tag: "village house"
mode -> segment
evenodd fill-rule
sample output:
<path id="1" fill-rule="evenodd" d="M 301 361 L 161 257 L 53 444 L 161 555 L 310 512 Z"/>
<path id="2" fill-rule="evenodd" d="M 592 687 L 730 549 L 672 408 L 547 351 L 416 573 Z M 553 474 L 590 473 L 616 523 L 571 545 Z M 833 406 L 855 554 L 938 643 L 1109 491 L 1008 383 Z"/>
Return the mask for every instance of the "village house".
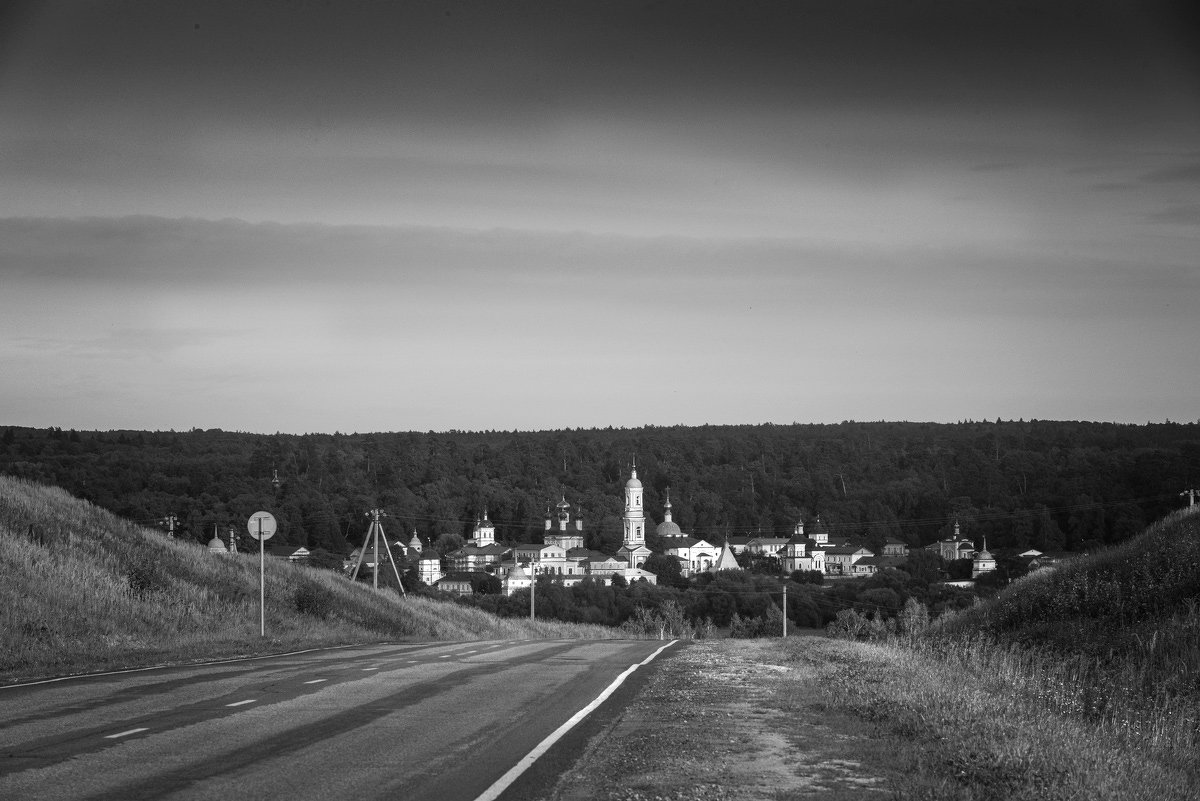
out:
<path id="1" fill-rule="evenodd" d="M 825 547 L 814 540 L 805 536 L 803 520 L 796 524 L 793 535 L 786 543 L 779 553 L 784 573 L 788 574 L 798 571 L 812 571 L 825 572 Z"/>
<path id="2" fill-rule="evenodd" d="M 827 575 L 844 576 L 854 575 L 853 566 L 856 562 L 864 558 L 874 556 L 873 552 L 863 546 L 855 544 L 839 545 L 826 548 L 825 553 L 825 571 Z"/>
<path id="3" fill-rule="evenodd" d="M 474 591 L 474 585 L 479 579 L 489 574 L 479 572 L 459 572 L 445 576 L 436 583 L 436 589 L 460 595 L 471 595 Z"/>
<path id="4" fill-rule="evenodd" d="M 787 544 L 789 539 L 785 538 L 756 536 L 752 538 L 747 542 L 746 551 L 752 554 L 771 556 L 776 556 Z"/>
<path id="5" fill-rule="evenodd" d="M 292 562 L 299 562 L 307 559 L 310 555 L 310 551 L 306 548 L 302 546 L 290 545 L 274 545 L 266 548 L 266 555 L 276 559 Z"/>

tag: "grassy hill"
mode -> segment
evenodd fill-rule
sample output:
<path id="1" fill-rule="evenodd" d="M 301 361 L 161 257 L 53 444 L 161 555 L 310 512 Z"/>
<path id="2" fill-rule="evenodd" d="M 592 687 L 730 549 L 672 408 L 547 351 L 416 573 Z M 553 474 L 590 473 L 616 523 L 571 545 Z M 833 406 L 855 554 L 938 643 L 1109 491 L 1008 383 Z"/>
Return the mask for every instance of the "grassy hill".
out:
<path id="1" fill-rule="evenodd" d="M 612 637 L 617 632 L 600 627 L 496 618 L 480 611 L 424 598 L 401 598 L 390 591 L 378 592 L 325 571 L 269 560 L 266 565 L 266 638 L 260 636 L 258 554 L 214 555 L 192 543 L 167 539 L 162 532 L 133 525 L 60 489 L 0 476 L 0 673 L 0 681 L 163 663 L 283 651 L 294 649 L 379 641 L 559 637 Z"/>
<path id="2" fill-rule="evenodd" d="M 1154 745 L 1159 753 L 1174 754 L 1194 764 L 1200 737 L 1200 506 L 1173 514 L 1122 545 L 1029 575 L 977 607 L 939 619 L 927 639 L 929 647 L 961 665 L 967 675 L 992 675 L 1026 695 L 1030 702 L 1063 714 L 1086 719 Z"/>

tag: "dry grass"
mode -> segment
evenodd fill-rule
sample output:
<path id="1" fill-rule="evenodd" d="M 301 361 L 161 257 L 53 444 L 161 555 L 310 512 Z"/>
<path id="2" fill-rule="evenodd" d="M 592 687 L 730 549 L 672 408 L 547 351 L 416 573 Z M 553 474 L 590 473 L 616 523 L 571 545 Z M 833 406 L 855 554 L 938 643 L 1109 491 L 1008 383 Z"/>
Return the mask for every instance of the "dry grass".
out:
<path id="1" fill-rule="evenodd" d="M 820 646 L 831 705 L 848 711 L 902 744 L 897 756 L 916 779 L 901 780 L 899 798 L 1156 799 L 1195 798 L 1200 787 L 1200 514 L 1186 511 L 1170 516 L 1122 546 L 1025 577 L 988 602 L 938 619 L 929 629 L 875 644 L 841 641 Z M 800 661 L 813 659 L 790 642 L 786 646 Z"/>
<path id="2" fill-rule="evenodd" d="M 122 520 L 59 489 L 0 476 L 0 604 L 0 680 L 356 643 L 402 640 L 463 640 L 573 637 L 606 638 L 617 634 L 603 627 L 504 619 L 459 605 L 374 591 L 325 571 L 269 560 L 266 566 L 266 638 L 260 636 L 258 554 L 221 556 Z"/>
<path id="3" fill-rule="evenodd" d="M 1162 750 L 1153 738 L 1132 738 L 1110 726 L 1077 715 L 1059 713 L 1037 696 L 1038 687 L 1022 669 L 998 670 L 995 663 L 966 664 L 900 645 L 796 638 L 782 644 L 785 660 L 818 672 L 823 697 L 819 701 L 829 713 L 848 713 L 869 725 L 874 737 L 891 742 L 886 751 L 896 799 L 1093 799 L 1119 801 L 1138 799 L 1193 799 L 1200 782 L 1200 764 L 1171 749 Z M 811 705 L 813 696 L 790 698 L 784 693 L 784 704 Z"/>

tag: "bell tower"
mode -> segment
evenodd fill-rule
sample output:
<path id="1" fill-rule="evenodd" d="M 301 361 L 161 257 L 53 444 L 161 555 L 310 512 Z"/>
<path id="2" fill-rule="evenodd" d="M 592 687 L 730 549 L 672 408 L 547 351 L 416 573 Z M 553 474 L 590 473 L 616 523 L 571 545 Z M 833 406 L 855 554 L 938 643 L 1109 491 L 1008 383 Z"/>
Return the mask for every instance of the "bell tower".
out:
<path id="1" fill-rule="evenodd" d="M 633 550 L 645 546 L 645 518 L 643 504 L 643 487 L 637 476 L 635 466 L 631 470 L 631 477 L 625 484 L 625 506 L 623 515 L 624 545 L 627 549 Z"/>

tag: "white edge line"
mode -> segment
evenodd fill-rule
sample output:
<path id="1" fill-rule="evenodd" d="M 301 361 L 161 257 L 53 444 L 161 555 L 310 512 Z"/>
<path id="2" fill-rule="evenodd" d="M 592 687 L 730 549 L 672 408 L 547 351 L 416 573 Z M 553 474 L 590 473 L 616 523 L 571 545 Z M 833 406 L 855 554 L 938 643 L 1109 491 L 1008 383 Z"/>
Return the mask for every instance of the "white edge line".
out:
<path id="1" fill-rule="evenodd" d="M 149 731 L 148 727 L 143 727 L 141 728 L 137 728 L 114 734 L 105 736 L 105 739 L 115 739 L 146 731 Z"/>
<path id="2" fill-rule="evenodd" d="M 640 667 L 655 659 L 662 651 L 679 641 L 672 640 L 659 648 L 642 661 L 632 665 L 623 672 L 595 699 L 579 711 L 539 743 L 535 748 L 475 799 L 475 801 L 493 801 L 501 794 L 543 754 L 547 751 L 572 728 L 580 722 L 606 700 L 625 680 L 630 675 Z"/>

